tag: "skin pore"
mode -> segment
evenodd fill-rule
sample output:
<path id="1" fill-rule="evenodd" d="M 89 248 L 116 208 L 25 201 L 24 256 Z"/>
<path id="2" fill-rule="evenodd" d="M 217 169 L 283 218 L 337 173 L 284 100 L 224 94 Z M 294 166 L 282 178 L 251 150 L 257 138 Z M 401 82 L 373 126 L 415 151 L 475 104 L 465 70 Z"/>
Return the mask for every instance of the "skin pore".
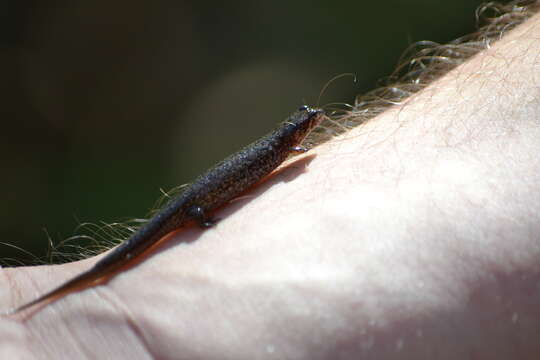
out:
<path id="1" fill-rule="evenodd" d="M 176 234 L 145 260 L 103 285 L 77 292 L 47 306 L 30 317 L 0 317 L 0 358 L 267 359 L 536 359 L 540 357 L 540 194 L 540 18 L 537 14 L 497 42 L 399 106 L 292 161 L 289 165 L 250 193 L 250 197 L 233 202 L 215 215 L 222 219 L 218 226 L 204 231 L 192 226 Z M 95 258 L 65 265 L 4 269 L 1 274 L 0 307 L 5 310 L 49 289 L 93 265 Z"/>

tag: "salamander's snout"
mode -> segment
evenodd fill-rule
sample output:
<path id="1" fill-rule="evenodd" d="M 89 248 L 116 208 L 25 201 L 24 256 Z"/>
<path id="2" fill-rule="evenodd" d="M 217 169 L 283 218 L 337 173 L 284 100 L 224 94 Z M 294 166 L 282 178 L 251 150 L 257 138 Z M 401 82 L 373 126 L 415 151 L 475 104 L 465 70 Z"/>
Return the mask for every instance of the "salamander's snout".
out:
<path id="1" fill-rule="evenodd" d="M 321 124 L 325 117 L 325 113 L 324 110 L 316 108 L 312 108 L 306 105 L 300 107 L 298 111 L 307 113 L 307 117 L 309 121 L 310 125 L 310 129 L 312 129 Z"/>
<path id="2" fill-rule="evenodd" d="M 311 115 L 320 114 L 318 113 L 324 114 L 324 112 L 322 109 L 312 108 L 307 105 L 303 105 L 297 110 L 300 112 L 306 112 L 310 115 Z"/>
<path id="3" fill-rule="evenodd" d="M 302 106 L 286 120 L 286 124 L 287 123 L 294 126 L 300 137 L 304 137 L 313 129 L 320 124 L 326 117 L 325 113 L 322 109 L 312 108 L 306 105 Z"/>

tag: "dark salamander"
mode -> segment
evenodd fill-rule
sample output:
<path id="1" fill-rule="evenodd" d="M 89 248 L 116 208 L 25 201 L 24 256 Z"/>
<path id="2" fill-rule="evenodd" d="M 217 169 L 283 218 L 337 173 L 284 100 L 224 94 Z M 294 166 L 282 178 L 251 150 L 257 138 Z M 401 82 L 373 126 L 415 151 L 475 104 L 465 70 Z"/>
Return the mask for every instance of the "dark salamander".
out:
<path id="1" fill-rule="evenodd" d="M 78 289 L 91 285 L 111 275 L 124 266 L 132 259 L 140 255 L 162 238 L 181 227 L 189 220 L 195 220 L 202 228 L 212 226 L 213 222 L 207 215 L 213 210 L 229 202 L 276 169 L 290 154 L 307 151 L 299 145 L 313 128 L 320 124 L 324 117 L 324 111 L 304 106 L 294 113 L 275 130 L 222 161 L 197 178 L 182 194 L 168 205 L 132 236 L 95 264 L 93 267 L 40 297 L 15 309 L 12 313 L 17 313 L 40 303 L 54 299 Z"/>

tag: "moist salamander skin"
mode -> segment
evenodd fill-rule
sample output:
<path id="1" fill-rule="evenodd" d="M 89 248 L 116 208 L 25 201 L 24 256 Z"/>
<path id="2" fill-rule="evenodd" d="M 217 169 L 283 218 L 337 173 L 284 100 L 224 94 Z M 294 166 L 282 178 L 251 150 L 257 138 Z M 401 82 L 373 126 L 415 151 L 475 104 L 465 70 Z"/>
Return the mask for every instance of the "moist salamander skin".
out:
<path id="1" fill-rule="evenodd" d="M 292 114 L 273 131 L 220 162 L 201 175 L 177 198 L 170 203 L 132 236 L 99 261 L 91 268 L 36 299 L 15 309 L 12 313 L 17 313 L 40 303 L 52 300 L 76 290 L 94 284 L 106 277 L 111 276 L 130 261 L 140 255 L 166 235 L 181 227 L 189 220 L 196 220 L 200 226 L 206 228 L 214 224 L 207 214 L 238 196 L 269 174 L 283 162 L 290 154 L 307 151 L 299 145 L 314 127 L 320 124 L 324 118 L 324 111 L 303 106 Z"/>

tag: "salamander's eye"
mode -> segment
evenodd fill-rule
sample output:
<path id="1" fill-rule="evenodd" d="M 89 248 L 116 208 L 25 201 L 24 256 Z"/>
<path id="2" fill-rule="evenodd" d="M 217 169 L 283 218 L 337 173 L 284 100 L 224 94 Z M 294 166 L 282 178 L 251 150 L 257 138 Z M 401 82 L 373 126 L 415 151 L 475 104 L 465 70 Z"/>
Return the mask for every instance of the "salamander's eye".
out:
<path id="1" fill-rule="evenodd" d="M 298 110 L 299 111 L 306 111 L 310 108 L 308 107 L 310 106 L 305 105 L 301 106 Z"/>

